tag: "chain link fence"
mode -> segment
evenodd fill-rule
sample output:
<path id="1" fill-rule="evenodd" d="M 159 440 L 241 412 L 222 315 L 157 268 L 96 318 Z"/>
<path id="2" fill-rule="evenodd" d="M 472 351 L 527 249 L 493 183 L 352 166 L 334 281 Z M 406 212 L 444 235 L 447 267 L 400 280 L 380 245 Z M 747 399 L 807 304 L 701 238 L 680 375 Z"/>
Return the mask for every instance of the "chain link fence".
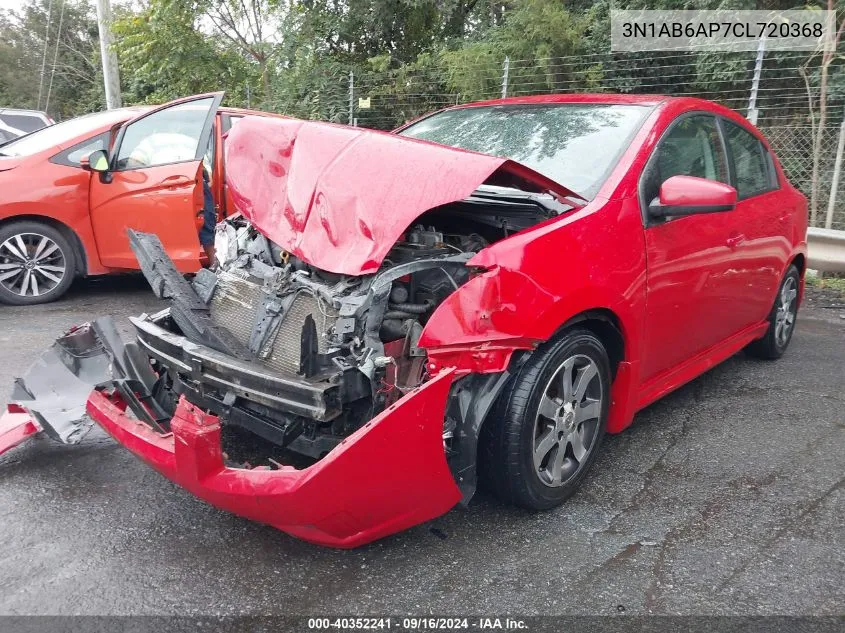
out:
<path id="1" fill-rule="evenodd" d="M 338 69 L 329 76 L 324 76 L 296 100 L 269 105 L 294 116 L 331 120 L 387 131 L 431 111 L 472 101 L 549 93 L 586 92 L 641 93 L 699 97 L 715 101 L 747 115 L 755 76 L 756 53 L 683 53 L 623 54 L 602 53 L 572 57 L 505 59 L 493 50 L 482 49 L 471 54 L 458 51 L 425 64 L 381 71 Z M 760 66 L 756 94 L 757 124 L 772 145 L 792 183 L 810 198 L 814 149 L 813 130 L 818 123 L 819 59 L 805 52 L 779 52 L 765 55 Z M 828 95 L 828 114 L 820 146 L 816 225 L 823 226 L 828 205 L 845 98 L 841 92 Z M 845 229 L 845 178 L 841 178 L 834 204 L 832 228 Z"/>
<path id="2" fill-rule="evenodd" d="M 777 127 L 766 127 L 761 130 L 766 136 L 779 159 L 791 182 L 809 198 L 811 194 L 813 151 L 813 127 L 804 125 L 785 125 Z M 824 227 L 831 191 L 839 136 L 842 131 L 839 125 L 826 127 L 820 147 L 818 212 L 815 225 Z M 837 187 L 834 203 L 831 228 L 845 230 L 845 184 L 840 177 Z"/>

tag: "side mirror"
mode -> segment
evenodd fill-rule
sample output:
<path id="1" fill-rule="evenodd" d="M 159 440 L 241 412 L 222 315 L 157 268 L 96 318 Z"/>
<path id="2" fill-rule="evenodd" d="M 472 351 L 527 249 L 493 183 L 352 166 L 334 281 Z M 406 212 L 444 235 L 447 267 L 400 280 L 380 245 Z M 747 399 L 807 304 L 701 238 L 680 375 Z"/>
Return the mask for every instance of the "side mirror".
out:
<path id="1" fill-rule="evenodd" d="M 80 160 L 80 166 L 87 171 L 92 171 L 101 173 L 105 173 L 109 171 L 109 161 L 107 153 L 103 150 L 97 150 Z"/>
<path id="2" fill-rule="evenodd" d="M 662 219 L 672 216 L 680 216 L 729 211 L 736 207 L 737 193 L 735 189 L 729 185 L 715 181 L 691 176 L 677 175 L 669 178 L 661 185 L 658 198 L 651 202 L 648 209 L 649 216 L 656 219 Z"/>

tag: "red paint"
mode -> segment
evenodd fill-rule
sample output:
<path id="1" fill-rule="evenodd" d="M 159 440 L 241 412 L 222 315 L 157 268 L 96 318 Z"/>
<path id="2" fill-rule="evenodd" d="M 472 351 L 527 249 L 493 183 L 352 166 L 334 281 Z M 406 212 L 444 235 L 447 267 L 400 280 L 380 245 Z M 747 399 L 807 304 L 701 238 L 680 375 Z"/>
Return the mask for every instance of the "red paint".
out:
<path id="1" fill-rule="evenodd" d="M 0 417 L 0 455 L 13 448 L 40 431 L 38 424 L 32 419 L 28 413 L 19 411 L 19 407 L 11 404 L 6 411 Z"/>
<path id="2" fill-rule="evenodd" d="M 26 216 L 30 219 L 57 223 L 65 227 L 77 237 L 86 258 L 79 266 L 84 274 L 96 275 L 139 268 L 134 256 L 129 248 L 126 227 L 158 233 L 180 270 L 194 273 L 200 266 L 201 252 L 195 218 L 202 205 L 202 190 L 196 186 L 199 161 L 116 172 L 111 183 L 101 183 L 98 176 L 78 167 L 55 162 L 57 156 L 69 148 L 111 130 L 112 144 L 120 126 L 135 117 L 150 112 L 150 107 L 132 107 L 100 113 L 94 118 L 79 119 L 53 146 L 26 157 L 0 157 L 0 224 Z M 221 129 L 222 117 L 257 115 L 275 118 L 279 115 L 221 107 L 214 118 L 215 152 L 216 158 L 211 180 L 216 203 L 222 214 L 236 211 L 226 206 L 223 191 L 224 168 Z M 178 176 L 191 181 L 175 187 L 166 178 Z M 184 98 L 161 107 L 166 107 L 183 102 Z"/>
<path id="3" fill-rule="evenodd" d="M 663 132 L 680 115 L 693 110 L 722 116 L 763 138 L 744 118 L 722 106 L 698 99 L 608 95 L 545 95 L 491 102 L 502 103 L 596 102 L 653 104 L 654 109 L 595 198 L 584 207 L 521 232 L 478 253 L 468 264 L 486 269 L 442 302 L 424 329 L 420 343 L 438 367 L 445 362 L 466 372 L 496 372 L 505 369 L 513 351 L 528 349 L 552 337 L 562 327 L 585 314 L 611 319 L 623 335 L 624 355 L 614 386 L 608 430 L 616 433 L 631 424 L 635 412 L 701 374 L 765 333 L 765 320 L 774 301 L 777 288 L 789 264 L 799 255 L 806 256 L 807 200 L 787 180 L 773 155 L 781 189 L 738 201 L 733 187 L 709 181 L 704 186 L 685 176 L 668 182 L 667 194 L 679 204 L 692 203 L 736 204 L 732 211 L 683 217 L 645 228 L 637 189 L 642 170 Z"/>
<path id="4" fill-rule="evenodd" d="M 171 422 L 172 433 L 162 436 L 128 416 L 102 394 L 94 391 L 88 402 L 88 413 L 119 442 L 164 475 L 213 505 L 251 519 L 266 523 L 298 537 L 319 544 L 348 548 L 358 546 L 443 514 L 458 502 L 461 496 L 449 470 L 444 453 L 442 436 L 444 407 L 454 373 L 448 369 L 384 411 L 346 439 L 326 457 L 304 470 L 237 469 L 224 467 L 220 441 L 220 426 L 216 417 L 203 412 L 182 399 Z M 385 450 L 385 446 L 406 446 L 414 450 Z"/>
<path id="5" fill-rule="evenodd" d="M 284 119 L 246 118 L 229 132 L 226 147 L 227 183 L 236 205 L 255 227 L 287 251 L 323 270 L 354 275 L 375 272 L 392 246 L 415 219 L 430 208 L 467 198 L 478 186 L 492 178 L 512 178 L 529 181 L 534 189 L 555 191 L 563 197 L 574 195 L 571 191 L 524 166 L 502 158 L 465 151 L 381 132 L 330 124 Z"/>
<path id="6" fill-rule="evenodd" d="M 629 425 L 637 411 L 692 379 L 764 334 L 779 282 L 792 261 L 806 253 L 806 199 L 789 184 L 775 159 L 781 189 L 737 202 L 733 211 L 687 216 L 646 227 L 637 189 L 642 170 L 663 132 L 681 114 L 691 111 L 713 112 L 757 133 L 741 116 L 707 101 L 679 98 L 566 95 L 511 99 L 503 103 L 586 101 L 649 104 L 655 106 L 594 199 L 582 207 L 504 239 L 481 251 L 469 263 L 476 276 L 441 303 L 426 325 L 420 343 L 428 351 L 428 372 L 437 376 L 383 412 L 318 463 L 303 471 L 236 470 L 223 466 L 217 420 L 182 402 L 172 423 L 173 435 L 161 436 L 128 417 L 101 394 L 91 395 L 88 411 L 114 437 L 162 473 L 213 504 L 315 542 L 344 547 L 353 547 L 434 517 L 453 506 L 459 495 L 444 459 L 441 432 L 448 390 L 454 376 L 504 371 L 515 351 L 532 349 L 570 324 L 587 318 L 613 324 L 622 337 L 622 351 L 611 392 L 609 431 L 617 433 Z M 312 264 L 337 272 L 373 271 L 396 239 L 422 211 L 468 194 L 482 181 L 504 170 L 543 185 L 537 176 L 506 161 L 367 131 L 299 122 L 264 122 L 252 119 L 239 123 L 228 140 L 229 185 L 247 215 L 271 238 Z M 703 200 L 700 186 L 687 180 L 669 184 L 666 200 Z M 731 190 L 706 185 L 707 201 L 735 201 Z"/>
<path id="7" fill-rule="evenodd" d="M 737 192 L 731 185 L 691 176 L 678 175 L 667 179 L 660 187 L 659 196 L 661 205 L 672 206 L 734 206 L 737 198 Z"/>

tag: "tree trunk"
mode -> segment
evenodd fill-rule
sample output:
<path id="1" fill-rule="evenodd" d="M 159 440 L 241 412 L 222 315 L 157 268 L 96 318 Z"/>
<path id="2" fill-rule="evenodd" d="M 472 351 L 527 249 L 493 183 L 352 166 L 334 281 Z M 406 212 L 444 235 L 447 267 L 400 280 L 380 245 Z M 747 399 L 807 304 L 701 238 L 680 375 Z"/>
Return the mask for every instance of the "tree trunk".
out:
<path id="1" fill-rule="evenodd" d="M 829 67 L 836 55 L 836 49 L 845 29 L 845 20 L 843 20 L 833 35 L 833 41 L 832 50 L 823 50 L 820 72 L 819 111 L 819 119 L 812 145 L 813 154 L 811 184 L 810 209 L 810 226 L 815 226 L 818 213 L 818 202 L 820 185 L 819 181 L 822 144 L 824 139 L 827 108 L 828 73 Z M 832 12 L 835 8 L 833 0 L 827 0 L 827 9 Z"/>
<path id="2" fill-rule="evenodd" d="M 261 74 L 261 78 L 264 96 L 263 100 L 265 104 L 269 104 L 272 97 L 269 79 L 268 66 L 266 58 L 260 62 Z"/>
<path id="3" fill-rule="evenodd" d="M 813 160 L 812 164 L 810 212 L 810 226 L 816 226 L 818 210 L 820 166 L 822 147 L 824 138 L 827 108 L 827 97 L 828 67 L 831 57 L 830 53 L 825 53 L 822 58 L 819 99 L 819 116 L 818 125 L 813 143 Z"/>

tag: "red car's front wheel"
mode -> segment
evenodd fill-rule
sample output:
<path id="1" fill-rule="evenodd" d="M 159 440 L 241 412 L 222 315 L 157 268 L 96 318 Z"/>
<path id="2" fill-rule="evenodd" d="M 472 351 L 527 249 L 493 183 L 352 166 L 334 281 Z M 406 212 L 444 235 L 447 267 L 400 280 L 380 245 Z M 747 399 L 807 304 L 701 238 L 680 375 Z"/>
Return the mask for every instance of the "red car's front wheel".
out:
<path id="1" fill-rule="evenodd" d="M 532 509 L 547 509 L 559 505 L 577 490 L 594 460 L 606 428 L 609 402 L 610 372 L 608 356 L 600 340 L 589 330 L 576 328 L 537 349 L 504 390 L 482 436 L 482 474 L 495 493 L 504 499 Z"/>

